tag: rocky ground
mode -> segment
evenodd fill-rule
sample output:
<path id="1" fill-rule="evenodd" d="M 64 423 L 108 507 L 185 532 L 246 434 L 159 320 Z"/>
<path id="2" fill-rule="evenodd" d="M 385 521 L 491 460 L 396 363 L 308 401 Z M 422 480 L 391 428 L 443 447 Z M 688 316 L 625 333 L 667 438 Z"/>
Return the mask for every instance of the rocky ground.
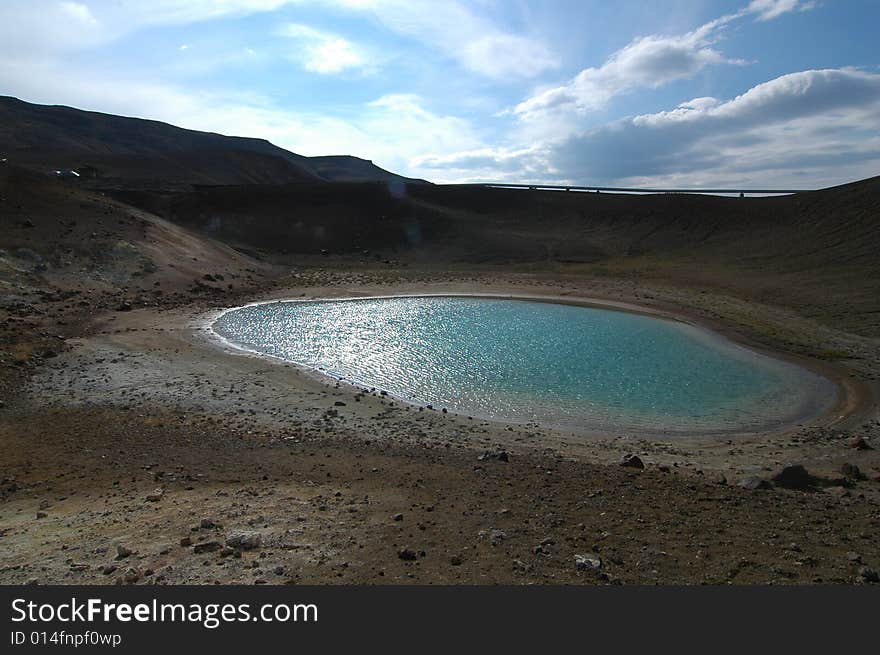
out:
<path id="1" fill-rule="evenodd" d="M 833 351 L 834 367 L 862 400 L 876 390 L 877 340 L 845 333 L 777 308 L 710 291 L 573 272 L 503 273 L 496 270 L 440 272 L 309 265 L 264 285 L 210 294 L 196 285 L 169 298 L 125 306 L 110 290 L 85 313 L 74 298 L 6 302 L 5 338 L 21 355 L 3 360 L 3 404 L 0 408 L 0 583 L 331 583 L 776 584 L 876 582 L 880 559 L 876 536 L 880 521 L 880 429 L 874 405 L 862 402 L 851 416 L 772 435 L 665 441 L 627 437 L 584 437 L 531 426 L 506 426 L 410 407 L 376 393 L 359 392 L 282 364 L 220 350 L 203 328 L 208 311 L 246 298 L 456 291 L 537 293 L 563 297 L 603 297 L 681 312 L 754 345 L 827 361 Z"/>

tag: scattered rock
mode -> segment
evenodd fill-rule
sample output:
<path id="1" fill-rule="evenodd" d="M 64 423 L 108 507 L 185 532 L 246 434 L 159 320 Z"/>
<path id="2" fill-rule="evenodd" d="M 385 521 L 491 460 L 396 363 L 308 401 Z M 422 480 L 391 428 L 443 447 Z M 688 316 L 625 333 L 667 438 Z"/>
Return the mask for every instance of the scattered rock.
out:
<path id="1" fill-rule="evenodd" d="M 123 559 L 128 557 L 133 554 L 133 551 L 127 547 L 121 544 L 116 544 L 117 559 Z"/>
<path id="2" fill-rule="evenodd" d="M 870 444 L 867 441 L 864 437 L 860 436 L 856 436 L 851 439 L 848 444 L 850 448 L 858 450 L 867 450 L 871 448 Z"/>
<path id="3" fill-rule="evenodd" d="M 402 513 L 398 513 L 393 516 L 393 520 L 398 522 L 403 520 L 404 517 Z"/>
<path id="4" fill-rule="evenodd" d="M 577 570 L 597 570 L 601 568 L 602 562 L 598 556 L 592 553 L 581 555 L 578 554 L 574 557 Z"/>
<path id="5" fill-rule="evenodd" d="M 645 467 L 643 462 L 637 455 L 633 454 L 625 454 L 621 459 L 619 463 L 620 466 L 639 469 L 644 469 Z"/>
<path id="6" fill-rule="evenodd" d="M 870 583 L 876 583 L 880 582 L 880 574 L 875 570 L 870 567 L 866 566 L 861 566 L 858 570 L 858 574 L 862 581 Z"/>
<path id="7" fill-rule="evenodd" d="M 478 461 L 485 461 L 489 460 L 494 461 L 509 462 L 509 455 L 507 451 L 501 450 L 499 451 L 487 451 L 478 456 Z"/>
<path id="8" fill-rule="evenodd" d="M 198 543 L 193 547 L 193 552 L 197 554 L 212 552 L 222 549 L 222 545 L 219 541 L 213 540 L 209 541 Z"/>
<path id="9" fill-rule="evenodd" d="M 492 529 L 488 531 L 482 531 L 478 534 L 481 538 L 488 539 L 492 546 L 498 546 L 501 542 L 507 538 L 507 534 L 503 531 L 498 529 Z"/>
<path id="10" fill-rule="evenodd" d="M 189 537 L 182 537 L 179 543 L 183 547 L 188 547 L 192 545 L 192 539 Z"/>
<path id="11" fill-rule="evenodd" d="M 156 488 L 151 494 L 146 495 L 145 500 L 148 502 L 159 502 L 163 498 L 164 494 L 164 489 L 160 488 Z"/>
<path id="12" fill-rule="evenodd" d="M 259 548 L 262 544 L 262 535 L 258 532 L 250 532 L 244 531 L 242 532 L 234 532 L 227 535 L 226 541 L 226 545 L 230 547 L 242 550 L 251 550 Z"/>
<path id="13" fill-rule="evenodd" d="M 772 477 L 772 481 L 778 486 L 793 489 L 807 489 L 813 486 L 814 479 L 805 468 L 803 465 L 794 463 L 786 463 L 781 470 Z"/>
<path id="14" fill-rule="evenodd" d="M 408 561 L 413 561 L 417 559 L 417 555 L 416 552 L 408 548 L 404 548 L 398 551 L 398 556 L 401 560 Z"/>
<path id="15" fill-rule="evenodd" d="M 839 471 L 845 476 L 853 480 L 859 480 L 865 477 L 857 466 L 853 464 L 849 463 L 845 463 L 841 465 Z"/>

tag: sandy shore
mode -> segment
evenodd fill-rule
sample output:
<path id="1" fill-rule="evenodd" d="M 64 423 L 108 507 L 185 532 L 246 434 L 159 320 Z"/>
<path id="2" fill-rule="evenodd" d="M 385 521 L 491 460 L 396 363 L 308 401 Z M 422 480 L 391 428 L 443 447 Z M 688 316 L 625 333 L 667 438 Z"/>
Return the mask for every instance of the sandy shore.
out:
<path id="1" fill-rule="evenodd" d="M 295 366 L 216 347 L 205 320 L 218 310 L 202 303 L 104 314 L 63 352 L 44 363 L 1 409 L 0 430 L 4 452 L 0 582 L 12 582 L 455 583 L 537 582 L 602 583 L 854 582 L 862 565 L 880 566 L 880 549 L 874 536 L 880 523 L 877 451 L 849 448 L 854 436 L 880 444 L 876 405 L 877 345 L 774 309 L 722 296 L 626 282 L 523 276 L 443 276 L 389 281 L 360 274 L 309 278 L 280 286 L 254 300 L 438 293 L 532 296 L 578 303 L 594 303 L 693 322 L 757 350 L 788 358 L 834 379 L 843 390 L 838 408 L 807 426 L 734 438 L 661 439 L 632 436 L 586 437 L 535 426 L 512 426 L 425 410 L 338 383 Z M 789 460 L 803 463 L 819 482 L 808 490 L 748 490 L 737 485 L 746 476 L 769 477 Z M 863 355 L 841 364 L 817 360 L 813 353 L 844 347 Z M 800 336 L 790 342 L 754 328 L 758 320 L 784 326 Z M 594 553 L 604 564 L 594 571 L 576 567 L 575 556 Z M 629 452 L 639 455 L 646 469 L 622 468 L 617 462 Z M 234 533 L 247 533 L 260 542 L 252 548 L 235 547 Z M 858 467 L 861 475 L 840 473 L 844 464 Z"/>

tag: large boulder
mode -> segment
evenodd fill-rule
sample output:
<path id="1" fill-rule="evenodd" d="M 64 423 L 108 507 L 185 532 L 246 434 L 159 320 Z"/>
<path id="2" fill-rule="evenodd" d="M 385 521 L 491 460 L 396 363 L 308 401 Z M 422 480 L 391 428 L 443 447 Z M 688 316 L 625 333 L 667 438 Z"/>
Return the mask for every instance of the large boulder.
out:
<path id="1" fill-rule="evenodd" d="M 807 471 L 803 465 L 795 463 L 786 463 L 783 468 L 772 477 L 773 483 L 778 486 L 793 489 L 806 489 L 811 488 L 814 484 L 814 477 Z"/>

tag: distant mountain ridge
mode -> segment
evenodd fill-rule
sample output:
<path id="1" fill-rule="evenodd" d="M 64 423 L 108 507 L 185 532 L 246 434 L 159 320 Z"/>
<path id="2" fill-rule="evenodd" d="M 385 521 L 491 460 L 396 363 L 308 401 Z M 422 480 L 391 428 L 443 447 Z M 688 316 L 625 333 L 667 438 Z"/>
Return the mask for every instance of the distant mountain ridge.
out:
<path id="1" fill-rule="evenodd" d="M 426 183 L 387 171 L 366 160 L 346 155 L 308 157 L 285 150 L 264 139 L 230 136 L 182 128 L 158 121 L 81 110 L 65 106 L 32 104 L 9 96 L 0 96 L 0 158 L 7 158 L 13 163 L 45 170 L 68 169 L 85 169 L 89 176 L 141 183 L 157 183 L 213 185 L 238 184 L 269 184 L 328 181 L 365 182 L 371 181 Z"/>

